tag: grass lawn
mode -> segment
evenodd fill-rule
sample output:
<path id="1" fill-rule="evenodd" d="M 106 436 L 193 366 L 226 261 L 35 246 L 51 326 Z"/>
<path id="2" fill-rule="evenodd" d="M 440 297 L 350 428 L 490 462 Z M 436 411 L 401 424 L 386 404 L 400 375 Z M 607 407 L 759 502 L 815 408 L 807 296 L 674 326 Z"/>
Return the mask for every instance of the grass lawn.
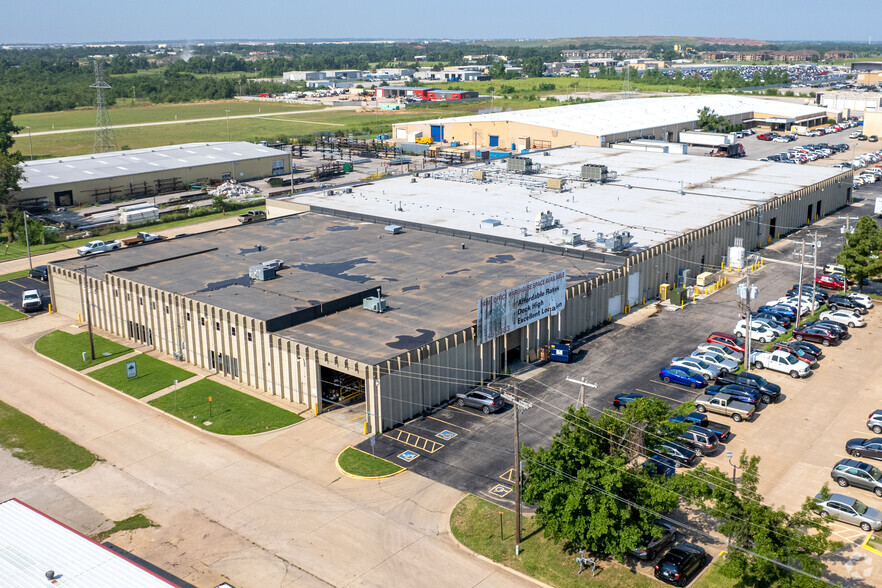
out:
<path id="1" fill-rule="evenodd" d="M 25 314 L 4 305 L 0 304 L 0 323 L 14 320 L 19 319 L 25 316 Z"/>
<path id="2" fill-rule="evenodd" d="M 196 225 L 205 222 L 220 219 L 237 213 L 232 212 L 226 215 L 219 213 L 195 217 L 147 226 L 142 229 L 131 229 L 99 236 L 56 243 L 32 245 L 31 250 L 32 255 L 78 247 L 96 238 L 104 240 L 111 240 L 129 237 L 133 235 L 139 230 L 145 230 L 153 233 L 178 227 Z M 0 261 L 4 261 L 23 257 L 27 255 L 25 246 L 17 243 L 5 247 L 5 237 L 0 237 Z M 265 209 L 265 205 L 253 206 L 253 209 Z M 5 279 L 11 279 L 18 276 L 8 275 L 13 276 Z"/>
<path id="3" fill-rule="evenodd" d="M 170 393 L 149 402 L 149 404 L 211 432 L 230 435 L 245 435 L 278 429 L 303 420 L 299 415 L 218 383 L 205 379 L 181 388 L 175 393 Z M 210 396 L 213 402 L 207 401 Z M 210 425 L 203 424 L 211 421 Z"/>
<path id="4" fill-rule="evenodd" d="M 54 331 L 38 339 L 34 348 L 40 353 L 76 370 L 82 370 L 115 358 L 130 352 L 131 348 L 115 343 L 94 334 L 94 340 L 96 360 L 90 360 L 90 348 L 88 331 L 74 335 L 61 331 Z M 85 351 L 88 359 L 83 363 L 82 355 Z"/>
<path id="5" fill-rule="evenodd" d="M 0 282 L 28 276 L 29 270 L 20 270 L 22 271 L 13 272 L 6 274 L 0 275 Z"/>
<path id="6" fill-rule="evenodd" d="M 147 355 L 141 354 L 127 361 L 122 361 L 89 373 L 89 376 L 136 398 L 142 398 L 155 392 L 173 385 L 175 380 L 182 382 L 195 374 Z M 126 376 L 126 365 L 130 361 L 136 361 L 137 376 L 128 380 Z"/>
<path id="7" fill-rule="evenodd" d="M 356 476 L 367 477 L 372 477 L 387 476 L 402 471 L 403 468 L 395 464 L 371 455 L 351 447 L 347 447 L 338 457 L 338 463 L 343 470 L 348 473 Z"/>
<path id="8" fill-rule="evenodd" d="M 37 466 L 63 471 L 68 470 L 83 471 L 98 459 L 95 455 L 27 415 L 0 401 L 0 446 L 12 451 L 14 456 Z"/>
<path id="9" fill-rule="evenodd" d="M 322 108 L 321 105 L 307 105 L 280 103 L 271 103 L 259 101 L 224 100 L 179 104 L 140 104 L 136 106 L 115 106 L 108 109 L 112 125 L 119 125 L 219 117 L 226 117 L 226 110 L 230 110 L 230 116 L 284 112 Z M 95 126 L 95 107 L 85 107 L 72 110 L 14 115 L 13 122 L 23 129 L 30 125 L 32 133 L 47 131 L 80 128 L 90 128 Z M 27 130 L 22 130 L 23 136 L 19 139 L 25 147 L 23 154 L 27 154 Z M 119 145 L 124 144 L 117 136 Z M 32 137 L 35 143 L 38 137 Z"/>
<path id="10" fill-rule="evenodd" d="M 532 517 L 525 517 L 523 527 L 523 538 L 520 557 L 515 557 L 514 532 L 515 517 L 513 512 L 468 494 L 454 509 L 450 520 L 452 533 L 461 543 L 480 554 L 493 560 L 551 585 L 563 588 L 590 586 L 596 588 L 646 588 L 660 586 L 657 581 L 641 574 L 632 572 L 626 567 L 611 561 L 598 562 L 596 577 L 592 578 L 589 570 L 578 576 L 577 553 L 570 553 L 544 536 Z M 500 512 L 502 519 L 502 540 L 500 536 Z"/>
<path id="11" fill-rule="evenodd" d="M 718 561 L 714 561 L 701 577 L 696 581 L 691 584 L 692 588 L 734 588 L 736 585 L 736 580 L 724 576 L 720 570 L 721 565 Z"/>
<path id="12" fill-rule="evenodd" d="M 99 543 L 104 541 L 112 535 L 122 531 L 153 527 L 158 526 L 143 514 L 140 513 L 126 519 L 119 521 L 114 521 L 114 526 L 110 529 L 100 532 L 91 538 Z"/>

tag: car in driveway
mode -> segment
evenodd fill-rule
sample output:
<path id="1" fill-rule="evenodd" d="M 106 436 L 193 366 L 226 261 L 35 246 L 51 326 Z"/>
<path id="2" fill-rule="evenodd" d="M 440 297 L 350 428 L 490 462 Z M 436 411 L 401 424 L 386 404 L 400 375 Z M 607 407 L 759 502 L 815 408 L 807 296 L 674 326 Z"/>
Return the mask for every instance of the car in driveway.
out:
<path id="1" fill-rule="evenodd" d="M 845 448 L 847 453 L 854 457 L 864 457 L 872 459 L 882 460 L 882 438 L 856 438 L 848 441 Z"/>
<path id="2" fill-rule="evenodd" d="M 806 321 L 804 324 L 805 327 L 815 327 L 828 330 L 833 334 L 839 336 L 840 341 L 849 337 L 849 329 L 847 326 L 840 323 L 828 320 L 817 320 L 815 321 Z"/>
<path id="3" fill-rule="evenodd" d="M 815 326 L 802 326 L 793 330 L 793 336 L 798 341 L 804 341 L 816 342 L 826 347 L 838 344 L 840 340 L 839 336 L 830 330 Z"/>
<path id="4" fill-rule="evenodd" d="M 690 423 L 697 425 L 714 433 L 720 442 L 725 442 L 731 436 L 731 427 L 714 421 L 710 421 L 705 414 L 696 411 L 685 415 L 676 415 L 669 417 L 669 421 L 677 423 Z"/>
<path id="5" fill-rule="evenodd" d="M 787 343 L 791 348 L 800 349 L 813 356 L 819 360 L 824 357 L 822 348 L 807 342 L 803 341 L 791 341 Z"/>
<path id="6" fill-rule="evenodd" d="M 701 570 L 707 564 L 707 554 L 702 547 L 692 544 L 681 542 L 669 550 L 662 558 L 655 567 L 654 574 L 657 579 L 676 586 L 686 586 Z"/>
<path id="7" fill-rule="evenodd" d="M 698 359 L 719 369 L 719 373 L 724 373 L 733 372 L 737 370 L 739 366 L 737 362 L 721 354 L 703 351 L 696 351 L 691 354 L 691 357 Z"/>
<path id="8" fill-rule="evenodd" d="M 706 379 L 711 380 L 717 376 L 722 371 L 717 367 L 713 366 L 702 360 L 692 357 L 674 357 L 671 362 L 672 366 L 684 367 L 700 374 Z"/>
<path id="9" fill-rule="evenodd" d="M 828 308 L 831 310 L 836 310 L 842 308 L 850 310 L 864 314 L 868 314 L 868 309 L 862 304 L 856 300 L 850 297 L 842 295 L 831 295 L 828 300 Z"/>
<path id="10" fill-rule="evenodd" d="M 709 343 L 705 342 L 697 346 L 697 351 L 708 352 L 718 354 L 738 363 L 740 363 L 743 359 L 743 352 L 733 350 L 729 347 L 716 343 Z"/>
<path id="11" fill-rule="evenodd" d="M 659 378 L 666 383 L 674 383 L 695 388 L 699 388 L 706 385 L 706 380 L 702 375 L 688 368 L 677 366 L 667 366 L 661 368 L 659 372 Z"/>
<path id="12" fill-rule="evenodd" d="M 745 342 L 740 338 L 732 334 L 720 332 L 713 332 L 707 337 L 706 342 L 718 344 L 728 348 L 743 355 L 745 352 Z"/>
<path id="13" fill-rule="evenodd" d="M 819 318 L 822 321 L 832 321 L 846 326 L 850 328 L 861 327 L 867 326 L 864 320 L 860 315 L 853 312 L 845 310 L 831 310 L 820 313 Z"/>
<path id="14" fill-rule="evenodd" d="M 848 293 L 846 296 L 856 302 L 860 303 L 863 307 L 869 310 L 870 309 L 874 308 L 874 304 L 873 299 L 868 296 L 864 294 L 858 293 Z"/>
<path id="15" fill-rule="evenodd" d="M 618 409 L 625 406 L 629 403 L 639 399 L 646 397 L 644 395 L 635 393 L 620 393 L 615 396 L 613 400 L 613 406 Z"/>
<path id="16" fill-rule="evenodd" d="M 845 287 L 845 283 L 839 279 L 829 275 L 819 274 L 815 276 L 815 283 L 822 288 L 837 290 L 843 290 Z"/>
<path id="17" fill-rule="evenodd" d="M 867 425 L 868 428 L 878 435 L 882 433 L 882 410 L 877 410 L 869 415 Z"/>
<path id="18" fill-rule="evenodd" d="M 668 442 L 662 444 L 656 448 L 658 452 L 674 461 L 681 466 L 686 467 L 692 467 L 698 462 L 699 456 L 693 451 L 684 445 L 676 442 Z"/>
<path id="19" fill-rule="evenodd" d="M 791 323 L 791 319 L 781 313 L 774 313 L 761 310 L 750 314 L 752 319 L 765 322 L 774 327 L 780 327 L 784 329 L 789 329 Z M 762 307 L 765 308 L 775 308 L 773 307 Z"/>
<path id="20" fill-rule="evenodd" d="M 35 312 L 43 309 L 43 302 L 40 294 L 38 290 L 25 290 L 22 294 L 22 310 L 25 312 Z"/>
<path id="21" fill-rule="evenodd" d="M 654 454 L 644 462 L 642 467 L 645 469 L 650 476 L 661 476 L 667 478 L 676 474 L 676 462 L 659 454 Z"/>
<path id="22" fill-rule="evenodd" d="M 823 269 L 823 274 L 844 274 L 846 268 L 842 265 L 834 263 L 830 263 L 825 265 Z"/>
<path id="23" fill-rule="evenodd" d="M 39 265 L 41 266 L 36 266 L 29 270 L 28 277 L 30 278 L 37 279 L 43 281 L 48 281 L 48 267 L 45 265 Z"/>
<path id="24" fill-rule="evenodd" d="M 498 411 L 505 406 L 505 401 L 499 392 L 486 387 L 479 387 L 468 392 L 456 393 L 456 404 L 460 407 L 470 407 L 480 409 L 486 414 Z"/>
<path id="25" fill-rule="evenodd" d="M 656 536 L 650 535 L 643 537 L 640 543 L 641 546 L 631 550 L 628 554 L 639 559 L 647 561 L 654 560 L 658 553 L 677 540 L 678 534 L 674 526 L 664 521 L 657 521 L 660 535 Z"/>
<path id="26" fill-rule="evenodd" d="M 857 460 L 849 459 L 842 459 L 831 469 L 831 477 L 839 486 L 843 487 L 854 486 L 854 487 L 874 492 L 877 496 L 882 497 L 882 470 L 872 465 Z"/>
<path id="27" fill-rule="evenodd" d="M 882 512 L 869 507 L 858 500 L 848 496 L 834 493 L 825 499 L 822 494 L 816 494 L 815 500 L 819 512 L 825 515 L 831 516 L 840 521 L 858 526 L 866 532 L 882 530 Z"/>

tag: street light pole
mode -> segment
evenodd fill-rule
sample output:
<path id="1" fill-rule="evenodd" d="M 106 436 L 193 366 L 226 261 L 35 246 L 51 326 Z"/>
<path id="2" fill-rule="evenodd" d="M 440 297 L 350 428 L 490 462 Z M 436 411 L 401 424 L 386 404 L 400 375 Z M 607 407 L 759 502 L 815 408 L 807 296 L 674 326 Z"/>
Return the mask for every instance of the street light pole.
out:
<path id="1" fill-rule="evenodd" d="M 24 221 L 24 225 L 26 241 L 27 253 L 28 256 L 29 270 L 33 269 L 29 242 L 28 225 L 28 215 L 27 211 L 23 211 Z"/>
<path id="2" fill-rule="evenodd" d="M 732 481 L 734 487 L 736 483 L 736 469 L 741 469 L 732 462 L 732 458 L 734 455 L 732 451 L 727 451 L 726 456 L 729 462 L 733 469 Z M 728 545 L 731 546 L 731 533 L 728 537 Z"/>
<path id="3" fill-rule="evenodd" d="M 91 358 L 94 362 L 95 358 L 96 360 L 92 326 L 89 293 L 89 287 L 87 270 L 91 267 L 96 267 L 96 265 L 83 265 L 85 295 L 86 315 L 89 337 L 91 353 Z"/>

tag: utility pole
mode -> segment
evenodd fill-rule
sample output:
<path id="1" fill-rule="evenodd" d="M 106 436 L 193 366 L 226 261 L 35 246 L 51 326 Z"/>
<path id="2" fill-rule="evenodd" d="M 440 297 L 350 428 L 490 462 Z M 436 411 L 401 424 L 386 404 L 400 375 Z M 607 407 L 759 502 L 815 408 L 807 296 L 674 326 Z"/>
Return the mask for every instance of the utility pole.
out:
<path id="1" fill-rule="evenodd" d="M 29 240 L 28 229 L 28 215 L 27 211 L 23 211 L 24 221 L 24 225 L 26 241 L 27 253 L 28 256 L 29 270 L 33 269 Z"/>
<path id="2" fill-rule="evenodd" d="M 798 289 L 798 297 L 795 327 L 798 328 L 800 325 L 802 299 L 803 279 L 803 272 L 805 252 L 805 238 L 802 242 L 800 260 L 800 267 Z"/>
<path id="3" fill-rule="evenodd" d="M 587 382 L 583 376 L 581 380 L 577 380 L 568 376 L 567 375 L 566 381 L 571 383 L 575 383 L 580 385 L 580 405 L 583 406 L 585 405 L 584 397 L 585 387 L 586 386 L 597 389 L 598 385 L 597 383 L 592 384 Z"/>
<path id="4" fill-rule="evenodd" d="M 812 298 L 813 304 L 816 299 L 817 293 L 817 283 L 815 277 L 817 274 L 817 262 L 818 252 L 820 245 L 818 241 L 818 234 L 817 229 L 814 234 L 813 247 L 812 260 L 813 258 L 812 289 Z"/>
<path id="5" fill-rule="evenodd" d="M 86 315 L 89 337 L 91 353 L 91 358 L 94 362 L 95 358 L 96 360 L 92 326 L 91 315 L 89 292 L 88 274 L 87 271 L 90 267 L 96 267 L 96 265 L 83 265 L 85 296 Z"/>
<path id="6" fill-rule="evenodd" d="M 751 300 L 758 297 L 758 289 L 755 285 L 751 287 L 750 280 L 749 272 L 746 277 L 746 284 L 739 284 L 736 290 L 739 297 L 742 301 L 743 305 L 742 309 L 746 308 L 745 331 L 746 329 L 744 367 L 745 371 L 749 371 L 750 363 L 751 333 Z"/>
<path id="7" fill-rule="evenodd" d="M 516 555 L 519 555 L 519 548 L 521 540 L 522 531 L 521 522 L 521 487 L 520 454 L 519 427 L 518 384 L 516 382 L 513 389 L 515 401 L 513 409 L 514 415 L 514 483 L 516 524 L 515 547 Z"/>

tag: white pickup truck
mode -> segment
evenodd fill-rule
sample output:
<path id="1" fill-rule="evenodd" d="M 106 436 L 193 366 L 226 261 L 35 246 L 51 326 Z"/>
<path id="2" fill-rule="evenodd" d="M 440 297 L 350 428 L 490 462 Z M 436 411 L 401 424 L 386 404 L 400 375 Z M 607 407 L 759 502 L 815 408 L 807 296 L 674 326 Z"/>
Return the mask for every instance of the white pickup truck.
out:
<path id="1" fill-rule="evenodd" d="M 766 368 L 788 374 L 794 378 L 798 378 L 806 376 L 810 373 L 810 368 L 809 364 L 798 359 L 793 355 L 784 351 L 764 352 L 753 352 L 750 357 L 750 363 L 757 369 L 761 369 Z"/>
<path id="2" fill-rule="evenodd" d="M 94 240 L 96 241 L 91 241 L 77 249 L 78 255 L 85 256 L 120 249 L 121 243 L 116 240 L 110 241 Z"/>

